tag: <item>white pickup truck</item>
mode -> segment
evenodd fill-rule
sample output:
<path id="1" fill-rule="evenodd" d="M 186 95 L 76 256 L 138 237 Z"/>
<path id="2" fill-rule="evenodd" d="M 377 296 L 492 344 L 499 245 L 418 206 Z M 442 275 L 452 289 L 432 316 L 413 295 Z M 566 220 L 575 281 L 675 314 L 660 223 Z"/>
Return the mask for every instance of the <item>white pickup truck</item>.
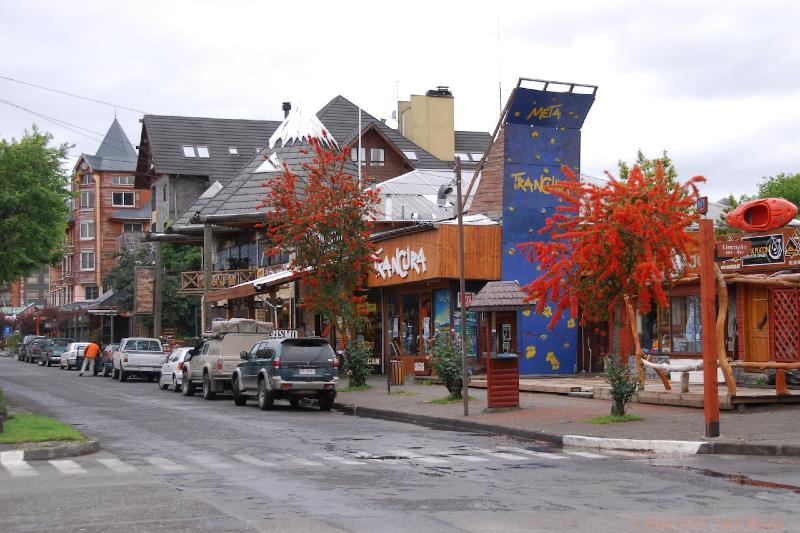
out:
<path id="1" fill-rule="evenodd" d="M 133 338 L 124 338 L 119 342 L 119 347 L 112 355 L 112 362 L 113 366 L 112 377 L 124 383 L 130 375 L 134 375 L 142 378 L 146 377 L 151 381 L 160 375 L 162 365 L 167 360 L 160 339 L 135 337 Z"/>

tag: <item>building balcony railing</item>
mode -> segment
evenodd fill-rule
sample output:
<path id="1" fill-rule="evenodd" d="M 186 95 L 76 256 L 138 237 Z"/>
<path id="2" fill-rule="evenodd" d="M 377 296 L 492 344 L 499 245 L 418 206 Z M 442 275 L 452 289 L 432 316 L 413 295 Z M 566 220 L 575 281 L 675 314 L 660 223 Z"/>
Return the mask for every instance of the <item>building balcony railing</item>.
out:
<path id="1" fill-rule="evenodd" d="M 230 287 L 256 279 L 258 270 L 254 268 L 252 269 L 229 270 L 213 271 L 211 274 L 211 283 L 210 290 L 222 289 Z M 202 294 L 204 289 L 204 275 L 203 271 L 189 271 L 181 273 L 181 286 L 180 293 L 185 294 Z"/>
<path id="2" fill-rule="evenodd" d="M 144 241 L 145 232 L 125 232 L 116 237 L 117 245 L 117 250 L 120 251 L 125 250 L 134 251 L 138 250 L 144 246 L 151 246 L 151 243 Z"/>

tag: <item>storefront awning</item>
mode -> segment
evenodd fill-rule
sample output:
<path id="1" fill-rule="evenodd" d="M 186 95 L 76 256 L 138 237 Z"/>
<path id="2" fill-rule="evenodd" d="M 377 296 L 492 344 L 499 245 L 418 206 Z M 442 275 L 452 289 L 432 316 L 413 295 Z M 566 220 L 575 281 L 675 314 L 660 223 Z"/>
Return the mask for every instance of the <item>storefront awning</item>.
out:
<path id="1" fill-rule="evenodd" d="M 207 301 L 212 302 L 231 299 L 240 299 L 262 293 L 269 288 L 287 283 L 299 277 L 301 274 L 291 270 L 284 270 L 273 273 L 258 278 L 254 280 L 239 284 L 232 287 L 207 292 Z"/>

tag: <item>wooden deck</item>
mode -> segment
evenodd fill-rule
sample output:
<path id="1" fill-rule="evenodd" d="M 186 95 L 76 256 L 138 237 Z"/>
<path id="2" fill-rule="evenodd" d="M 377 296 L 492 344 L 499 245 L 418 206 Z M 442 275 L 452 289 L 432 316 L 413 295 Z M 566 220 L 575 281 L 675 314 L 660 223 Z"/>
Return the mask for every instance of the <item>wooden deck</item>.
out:
<path id="1" fill-rule="evenodd" d="M 581 396 L 590 396 L 599 399 L 610 400 L 610 387 L 603 377 L 596 376 L 586 377 L 560 377 L 520 378 L 520 392 L 534 392 Z M 703 408 L 703 384 L 690 384 L 688 393 L 680 393 L 680 383 L 672 382 L 672 391 L 666 391 L 659 380 L 648 380 L 643 391 L 638 391 L 633 401 L 643 403 L 699 408 Z M 778 396 L 774 388 L 760 388 L 737 386 L 737 396 L 728 397 L 726 385 L 720 383 L 719 390 L 720 409 L 731 410 L 740 405 L 763 404 L 800 403 L 800 391 L 792 390 L 785 396 Z M 479 376 L 471 379 L 470 386 L 486 389 L 486 378 Z"/>

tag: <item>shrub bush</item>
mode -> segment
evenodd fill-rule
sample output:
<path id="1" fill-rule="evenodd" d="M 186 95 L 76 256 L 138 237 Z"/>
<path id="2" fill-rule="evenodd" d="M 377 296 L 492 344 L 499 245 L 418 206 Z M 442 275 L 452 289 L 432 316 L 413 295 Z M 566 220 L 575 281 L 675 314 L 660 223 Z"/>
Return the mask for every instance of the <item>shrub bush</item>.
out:
<path id="1" fill-rule="evenodd" d="M 625 415 L 626 409 L 637 389 L 638 381 L 632 378 L 628 367 L 623 365 L 615 365 L 611 358 L 607 357 L 604 360 L 604 372 L 607 380 L 611 387 L 612 404 L 611 415 L 621 417 Z"/>
<path id="2" fill-rule="evenodd" d="M 442 382 L 449 392 L 452 399 L 458 399 L 462 398 L 462 389 L 463 385 L 462 372 L 462 355 L 458 349 L 447 339 L 443 337 L 439 337 L 435 341 L 432 352 L 431 366 L 437 374 Z"/>
<path id="3" fill-rule="evenodd" d="M 372 372 L 372 368 L 369 362 L 371 351 L 368 343 L 356 341 L 351 343 L 348 347 L 346 354 L 344 365 L 346 371 L 349 376 L 349 387 L 361 387 L 365 385 L 367 378 Z"/>

